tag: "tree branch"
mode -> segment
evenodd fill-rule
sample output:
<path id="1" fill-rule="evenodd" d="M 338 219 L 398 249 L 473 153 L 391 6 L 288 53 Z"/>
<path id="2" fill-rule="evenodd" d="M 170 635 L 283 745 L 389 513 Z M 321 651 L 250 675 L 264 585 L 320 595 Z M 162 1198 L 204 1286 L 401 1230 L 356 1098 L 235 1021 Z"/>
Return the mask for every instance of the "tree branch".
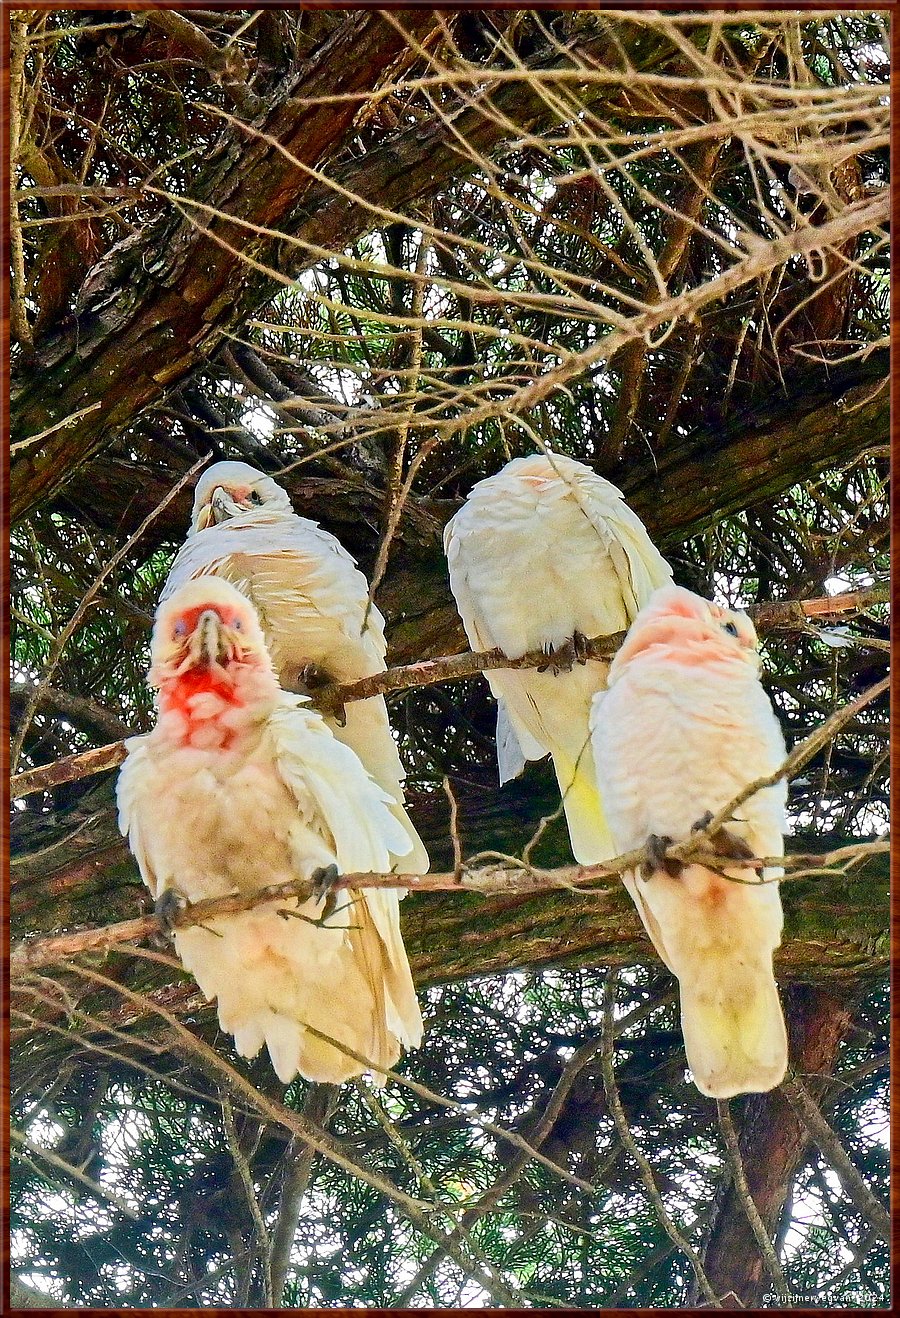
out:
<path id="1" fill-rule="evenodd" d="M 782 1085 L 790 1103 L 802 1120 L 819 1151 L 838 1176 L 844 1191 L 855 1207 L 883 1241 L 890 1246 L 892 1238 L 891 1216 L 870 1190 L 849 1158 L 837 1136 L 823 1116 L 818 1106 L 797 1075 L 791 1075 Z"/>
<path id="2" fill-rule="evenodd" d="M 211 41 L 201 29 L 174 9 L 144 11 L 144 19 L 162 30 L 193 55 L 209 73 L 214 82 L 221 84 L 239 110 L 249 117 L 256 116 L 267 103 L 255 95 L 248 85 L 249 70 L 241 49 L 234 43 L 222 48 Z"/>
<path id="3" fill-rule="evenodd" d="M 250 288 L 250 268 L 239 253 L 227 258 L 213 231 L 205 234 L 171 208 L 143 231 L 112 247 L 88 275 L 89 299 L 75 325 L 48 336 L 14 383 L 11 426 L 27 437 L 100 398 L 103 404 L 64 435 L 55 432 L 38 450 L 29 449 L 14 461 L 10 487 L 10 513 L 15 521 L 63 486 L 70 472 L 130 425 L 136 414 L 185 377 L 207 353 L 212 339 L 241 320 L 260 295 Z M 299 206 L 311 183 L 308 173 L 289 163 L 284 150 L 306 167 L 340 151 L 358 111 L 358 100 L 374 93 L 387 67 L 408 47 L 407 39 L 374 11 L 358 10 L 345 14 L 340 25 L 266 103 L 265 131 L 277 146 L 260 141 L 248 144 L 243 133 L 223 138 L 202 178 L 199 200 L 227 198 L 232 215 L 271 229 Z M 434 21 L 431 10 L 400 11 L 410 34 L 428 32 Z M 338 92 L 347 98 L 323 103 L 319 98 Z M 152 250 L 152 274 L 143 262 Z"/>
<path id="4" fill-rule="evenodd" d="M 314 705 L 324 713 L 339 715 L 347 703 L 425 685 L 461 680 L 495 669 L 543 668 L 550 666 L 550 656 L 542 650 L 529 652 L 516 659 L 508 659 L 499 648 L 484 652 L 470 652 L 398 666 L 348 684 L 326 684 L 312 694 Z M 888 583 L 877 583 L 866 590 L 800 601 L 781 601 L 756 606 L 748 610 L 761 631 L 793 625 L 805 625 L 805 619 L 863 609 L 889 599 Z M 125 757 L 124 742 L 117 742 L 24 771 L 12 777 L 10 784 L 11 798 L 16 799 L 111 769 L 122 763 Z M 624 639 L 625 632 L 608 636 L 591 638 L 581 652 L 593 659 L 610 659 Z M 553 652 L 552 663 L 563 670 L 577 661 L 573 644 L 568 642 Z"/>
<path id="5" fill-rule="evenodd" d="M 488 896 L 521 896 L 555 890 L 583 891 L 600 900 L 617 890 L 621 873 L 638 869 L 648 857 L 645 848 L 622 854 L 605 865 L 559 867 L 549 870 L 523 865 L 510 856 L 477 868 L 464 867 L 461 872 L 440 872 L 421 875 L 356 873 L 338 875 L 333 884 L 334 889 L 399 889 L 414 892 L 468 892 Z M 98 952 L 167 932 L 167 928 L 154 913 L 126 921 L 18 943 L 10 953 L 10 974 L 15 979 L 33 970 L 85 952 Z M 841 873 L 850 874 L 850 864 L 888 852 L 890 843 L 880 840 L 842 848 L 828 854 L 802 853 L 780 857 L 728 859 L 728 867 L 758 869 L 783 864 L 788 872 L 780 882 L 798 878 L 835 872 L 831 867 L 839 865 Z M 311 884 L 299 879 L 249 892 L 208 899 L 188 905 L 176 914 L 172 923 L 175 930 L 201 924 L 213 918 L 252 909 L 261 904 L 295 899 L 307 900 L 311 895 Z M 722 865 L 721 853 L 692 850 L 692 861 L 718 868 Z M 667 854 L 676 858 L 686 844 L 669 846 Z"/>

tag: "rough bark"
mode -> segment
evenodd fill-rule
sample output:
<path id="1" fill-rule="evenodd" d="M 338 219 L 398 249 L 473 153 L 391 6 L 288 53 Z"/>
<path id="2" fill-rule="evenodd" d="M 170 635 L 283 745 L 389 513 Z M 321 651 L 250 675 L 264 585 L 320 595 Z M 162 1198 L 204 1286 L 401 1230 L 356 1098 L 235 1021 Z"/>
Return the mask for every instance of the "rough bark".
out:
<path id="1" fill-rule="evenodd" d="M 619 480 L 627 499 L 640 514 L 661 546 L 673 545 L 708 528 L 723 517 L 782 494 L 789 487 L 853 457 L 868 448 L 889 443 L 889 355 L 885 351 L 835 370 L 809 386 L 796 382 L 791 393 L 773 398 L 768 406 L 759 406 L 750 417 L 739 417 L 717 431 L 701 430 L 625 473 Z"/>
<path id="2" fill-rule="evenodd" d="M 86 308 L 73 324 L 46 338 L 13 387 L 11 426 L 21 440 L 51 429 L 72 414 L 90 408 L 77 422 L 51 431 L 41 445 L 25 451 L 12 466 L 10 512 L 13 521 L 62 486 L 69 472 L 126 427 L 140 410 L 187 374 L 204 357 L 223 326 L 237 324 L 253 305 L 249 265 L 237 254 L 251 245 L 249 229 L 190 209 L 191 221 L 172 209 L 148 231 L 132 235 L 107 253 L 81 289 Z M 357 99 L 312 105 L 304 98 L 374 90 L 382 73 L 407 46 L 404 37 L 374 10 L 353 12 L 282 90 L 278 103 L 254 125 L 304 164 L 316 166 L 340 147 L 359 108 Z M 309 188 L 309 176 L 273 144 L 235 128 L 225 132 L 212 151 L 208 171 L 194 198 L 253 226 L 277 227 Z M 433 12 L 416 10 L 396 14 L 406 30 L 420 38 L 433 23 Z M 216 237 L 237 250 L 230 253 Z"/>
<path id="3" fill-rule="evenodd" d="M 168 214 L 147 232 L 116 246 L 90 271 L 81 291 L 85 312 L 41 342 L 11 390 L 11 428 L 19 440 L 39 434 L 85 408 L 91 410 L 12 463 L 10 513 L 14 522 L 61 489 L 69 474 L 123 431 L 147 405 L 184 380 L 216 345 L 222 329 L 235 327 L 279 287 L 180 216 Z M 333 169 L 337 189 L 316 182 L 260 137 L 235 125 L 223 133 L 210 170 L 195 198 L 253 225 L 282 229 L 310 247 L 254 238 L 247 228 L 192 213 L 233 247 L 293 278 L 320 258 L 316 249 L 341 250 L 377 222 L 369 201 L 382 208 L 402 209 L 435 192 L 448 178 L 478 168 L 478 157 L 509 137 L 536 130 L 551 117 L 545 98 L 527 84 L 512 83 L 491 92 L 494 111 L 487 115 L 474 106 L 452 118 L 452 126 L 439 120 L 399 132 L 391 141 Z M 278 107 L 258 116 L 252 123 L 304 163 L 315 165 L 338 153 L 360 104 L 355 100 L 308 107 L 299 99 L 376 88 L 380 74 L 407 48 L 403 36 L 374 11 L 352 13 L 284 88 Z M 647 100 L 639 92 L 623 99 L 614 84 L 588 94 L 588 105 L 605 98 L 627 117 L 649 113 Z M 428 10 L 400 11 L 394 17 L 414 39 L 421 40 L 435 20 Z M 643 42 L 637 64 L 646 71 L 674 58 L 667 42 Z M 587 32 L 574 48 L 590 60 L 602 59 L 610 37 Z M 572 63 L 551 44 L 530 54 L 531 68 L 551 68 Z M 460 154 L 458 131 L 473 145 L 470 158 Z"/>

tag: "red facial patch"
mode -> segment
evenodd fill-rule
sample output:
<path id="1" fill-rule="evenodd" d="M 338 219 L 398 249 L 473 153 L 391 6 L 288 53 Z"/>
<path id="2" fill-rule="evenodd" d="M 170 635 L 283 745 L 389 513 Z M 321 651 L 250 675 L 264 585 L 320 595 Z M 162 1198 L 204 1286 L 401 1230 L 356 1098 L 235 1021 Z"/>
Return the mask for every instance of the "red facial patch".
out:
<path id="1" fill-rule="evenodd" d="M 188 745 L 192 740 L 192 734 L 204 726 L 208 727 L 217 723 L 216 717 L 200 717 L 191 706 L 192 699 L 199 695 L 210 694 L 219 698 L 228 709 L 242 706 L 245 702 L 238 694 L 234 685 L 223 679 L 221 672 L 206 665 L 190 669 L 169 681 L 160 689 L 160 706 L 164 713 L 178 712 L 184 720 L 185 733 L 184 740 Z M 230 729 L 223 728 L 219 746 L 226 750 L 233 740 L 234 734 Z"/>
<path id="2" fill-rule="evenodd" d="M 227 625 L 233 625 L 238 616 L 235 612 L 229 609 L 227 605 L 223 605 L 212 602 L 208 602 L 183 610 L 173 622 L 173 628 L 176 622 L 183 622 L 186 627 L 185 636 L 189 635 L 196 630 L 201 615 L 205 612 L 211 611 L 217 614 L 222 622 Z"/>

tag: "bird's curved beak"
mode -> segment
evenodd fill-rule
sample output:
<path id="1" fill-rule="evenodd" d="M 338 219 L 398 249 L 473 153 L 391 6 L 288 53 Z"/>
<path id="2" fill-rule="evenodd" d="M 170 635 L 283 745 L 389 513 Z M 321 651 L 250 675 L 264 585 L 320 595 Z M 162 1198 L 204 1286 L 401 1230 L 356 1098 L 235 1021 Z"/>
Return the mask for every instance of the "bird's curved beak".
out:
<path id="1" fill-rule="evenodd" d="M 210 525 L 213 516 L 212 503 L 204 505 L 199 509 L 196 520 L 195 531 L 199 532 L 205 529 Z"/>
<path id="2" fill-rule="evenodd" d="M 201 654 L 210 664 L 226 662 L 232 657 L 233 647 L 226 627 L 217 611 L 208 608 L 199 617 L 196 629 Z"/>
<path id="3" fill-rule="evenodd" d="M 229 492 L 223 486 L 218 486 L 213 491 L 209 502 L 199 511 L 197 519 L 197 531 L 205 529 L 211 525 L 216 525 L 242 514 L 247 509 L 234 500 Z"/>

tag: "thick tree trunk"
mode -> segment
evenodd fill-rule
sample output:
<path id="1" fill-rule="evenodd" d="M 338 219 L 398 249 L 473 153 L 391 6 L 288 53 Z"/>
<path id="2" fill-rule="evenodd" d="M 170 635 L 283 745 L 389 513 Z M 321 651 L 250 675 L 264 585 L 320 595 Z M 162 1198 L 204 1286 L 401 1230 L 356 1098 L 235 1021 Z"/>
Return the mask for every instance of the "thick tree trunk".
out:
<path id="1" fill-rule="evenodd" d="M 787 1193 L 809 1145 L 809 1134 L 783 1093 L 779 1090 L 746 1098 L 741 1123 L 740 1150 L 748 1187 L 770 1238 L 774 1233 Z M 847 993 L 836 994 L 831 988 L 794 985 L 787 994 L 786 1013 L 789 1027 L 791 1064 L 817 1099 L 822 1088 L 814 1078 L 831 1074 L 840 1044 L 852 1022 Z M 717 1296 L 734 1292 L 746 1308 L 760 1307 L 764 1294 L 773 1292 L 775 1288 L 753 1236 L 739 1195 L 732 1184 L 717 1205 L 715 1224 L 709 1238 L 703 1264 Z"/>

